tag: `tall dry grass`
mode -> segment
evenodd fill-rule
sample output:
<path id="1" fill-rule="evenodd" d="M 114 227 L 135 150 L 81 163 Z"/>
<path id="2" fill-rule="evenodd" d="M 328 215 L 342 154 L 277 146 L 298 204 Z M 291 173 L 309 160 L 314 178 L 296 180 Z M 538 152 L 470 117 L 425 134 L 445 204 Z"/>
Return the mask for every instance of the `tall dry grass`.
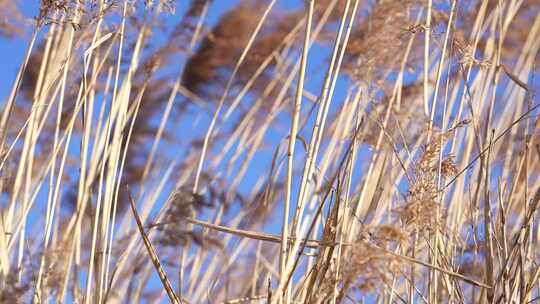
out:
<path id="1" fill-rule="evenodd" d="M 540 300 L 540 221 L 540 145 L 538 141 L 540 6 L 537 1 L 301 0 L 292 8 L 283 1 L 240 1 L 224 12 L 219 1 L 42 0 L 32 20 L 20 12 L 22 2 L 0 0 L 0 37 L 4 46 L 17 36 L 28 44 L 18 71 L 10 76 L 11 90 L 3 98 L 0 125 L 0 303 L 137 303 L 141 302 L 220 303 L 532 303 Z"/>

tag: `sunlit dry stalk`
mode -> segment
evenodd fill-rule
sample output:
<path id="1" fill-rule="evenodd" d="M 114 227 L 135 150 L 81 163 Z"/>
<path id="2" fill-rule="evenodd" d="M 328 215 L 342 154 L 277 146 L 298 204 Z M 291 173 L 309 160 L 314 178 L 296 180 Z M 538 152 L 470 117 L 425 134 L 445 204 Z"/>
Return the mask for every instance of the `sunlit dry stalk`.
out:
<path id="1" fill-rule="evenodd" d="M 297 134 L 298 125 L 301 107 L 301 103 L 303 94 L 307 59 L 310 43 L 310 37 L 314 8 L 314 1 L 309 1 L 309 9 L 307 13 L 307 20 L 305 32 L 305 38 L 303 48 L 299 78 L 297 86 L 297 90 L 293 108 L 293 119 L 291 129 L 289 136 L 289 143 L 287 157 L 287 176 L 284 207 L 283 215 L 282 238 L 280 257 L 280 272 L 281 276 L 286 275 L 286 266 L 288 255 L 288 250 L 286 241 L 289 236 L 289 218 L 290 202 L 293 178 L 293 160 Z M 291 300 L 288 298 L 287 302 Z"/>
<path id="2" fill-rule="evenodd" d="M 312 134 L 312 138 L 310 142 L 309 151 L 306 159 L 298 197 L 292 226 L 293 236 L 298 237 L 302 233 L 300 228 L 307 192 L 310 191 L 310 184 L 306 177 L 311 176 L 320 143 L 325 122 L 335 85 L 336 80 L 339 74 L 340 68 L 347 43 L 351 33 L 352 25 L 355 19 L 359 1 L 354 1 L 352 9 L 349 8 L 351 1 L 347 1 L 345 7 L 332 54 L 332 58 L 325 79 L 320 98 L 320 104 L 314 128 Z M 292 259 L 288 258 L 287 269 L 288 276 L 291 276 L 294 271 L 294 266 Z M 289 256 L 295 256 L 299 246 L 297 241 L 290 251 Z M 278 293 L 282 289 L 286 290 L 286 286 L 282 285 L 287 282 L 281 278 L 278 288 Z M 349 16 L 348 24 L 346 23 Z"/>

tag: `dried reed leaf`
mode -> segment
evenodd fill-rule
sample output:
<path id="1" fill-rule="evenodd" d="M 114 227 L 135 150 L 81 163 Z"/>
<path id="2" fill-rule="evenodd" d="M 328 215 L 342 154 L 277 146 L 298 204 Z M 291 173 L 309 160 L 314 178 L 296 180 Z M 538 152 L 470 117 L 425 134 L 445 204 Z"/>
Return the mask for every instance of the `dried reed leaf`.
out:
<path id="1" fill-rule="evenodd" d="M 137 212 L 135 203 L 128 188 L 127 190 L 129 198 L 130 204 L 136 223 L 144 244 L 147 250 L 149 256 L 159 276 L 161 282 L 171 302 L 177 304 L 181 303 L 181 301 L 175 293 L 169 280 L 160 262 L 155 250 L 148 237 L 144 229 L 144 226 Z"/>

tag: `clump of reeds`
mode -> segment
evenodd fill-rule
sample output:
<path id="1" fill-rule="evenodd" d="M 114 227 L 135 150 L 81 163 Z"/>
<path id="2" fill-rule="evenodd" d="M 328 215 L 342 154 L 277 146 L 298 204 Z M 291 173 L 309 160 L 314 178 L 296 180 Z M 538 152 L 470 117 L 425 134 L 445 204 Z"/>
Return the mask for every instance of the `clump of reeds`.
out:
<path id="1" fill-rule="evenodd" d="M 537 1 L 363 1 L 359 0 L 273 1 L 240 1 L 225 13 L 221 1 L 203 0 L 101 1 L 43 0 L 32 16 L 23 16 L 15 1 L 0 0 L 0 43 L 6 43 L 6 60 L 11 60 L 9 43 L 32 32 L 21 67 L 9 80 L 0 115 L 0 302 L 138 303 L 163 301 L 166 295 L 174 303 L 309 303 L 390 302 L 527 303 L 538 301 L 538 207 L 540 203 L 536 90 L 540 24 Z"/>

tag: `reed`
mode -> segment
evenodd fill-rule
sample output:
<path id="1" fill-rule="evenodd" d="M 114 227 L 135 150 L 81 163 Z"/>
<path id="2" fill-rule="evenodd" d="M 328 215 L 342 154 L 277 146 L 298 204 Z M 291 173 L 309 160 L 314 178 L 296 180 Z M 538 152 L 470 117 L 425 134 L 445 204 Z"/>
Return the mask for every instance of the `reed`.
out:
<path id="1" fill-rule="evenodd" d="M 10 58 L 9 43 L 25 41 L 26 49 L 17 71 L 2 71 L 9 90 L 1 100 L 0 131 L 0 303 L 137 303 L 141 302 L 222 303 L 532 303 L 540 300 L 540 237 L 538 208 L 540 204 L 540 144 L 538 140 L 540 36 L 540 5 L 535 1 L 349 0 L 271 1 L 216 1 L 42 0 L 30 17 L 23 2 L 0 0 L 0 41 L 3 57 Z"/>

